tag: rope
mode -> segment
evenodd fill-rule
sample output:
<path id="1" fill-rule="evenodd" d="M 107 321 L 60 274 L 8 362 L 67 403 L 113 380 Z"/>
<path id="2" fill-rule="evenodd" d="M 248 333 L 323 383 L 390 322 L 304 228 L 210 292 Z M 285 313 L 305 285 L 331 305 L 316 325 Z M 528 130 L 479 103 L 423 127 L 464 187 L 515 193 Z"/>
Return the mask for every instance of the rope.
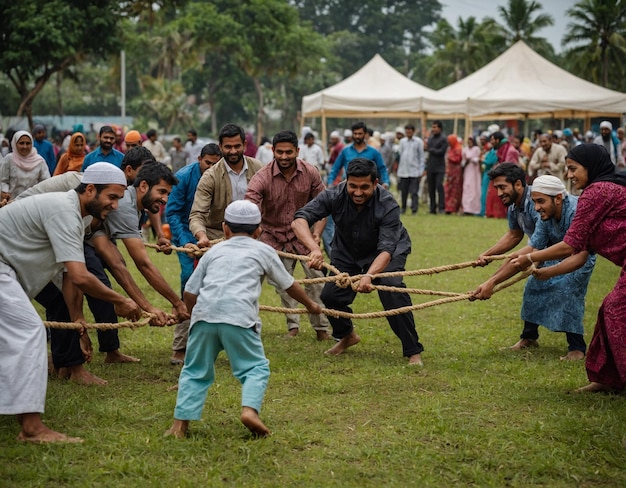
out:
<path id="1" fill-rule="evenodd" d="M 127 328 L 133 329 L 149 325 L 151 319 L 155 317 L 155 314 L 149 313 L 144 311 L 142 314 L 142 318 L 138 321 L 125 321 L 113 323 L 89 323 L 67 322 L 45 321 L 43 322 L 45 327 L 49 328 L 64 329 L 72 330 L 73 329 L 79 330 L 84 328 L 85 329 L 110 330 L 114 329 Z"/>

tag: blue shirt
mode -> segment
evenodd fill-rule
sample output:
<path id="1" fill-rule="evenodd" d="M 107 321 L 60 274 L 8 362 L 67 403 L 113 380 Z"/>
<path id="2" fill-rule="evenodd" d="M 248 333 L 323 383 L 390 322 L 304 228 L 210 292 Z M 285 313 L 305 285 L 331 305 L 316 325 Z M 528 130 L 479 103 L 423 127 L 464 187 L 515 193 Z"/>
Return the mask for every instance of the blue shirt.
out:
<path id="1" fill-rule="evenodd" d="M 330 172 L 328 179 L 328 184 L 332 185 L 342 167 L 344 171 L 344 179 L 347 172 L 347 169 L 349 162 L 358 157 L 373 160 L 376 164 L 380 183 L 389 186 L 390 182 L 387 169 L 379 152 L 371 146 L 367 145 L 363 151 L 359 152 L 355 149 L 353 145 L 349 145 L 343 149 L 335 161 Z"/>
<path id="2" fill-rule="evenodd" d="M 226 323 L 237 327 L 248 328 L 260 326 L 259 309 L 259 297 L 261 293 L 263 277 L 267 277 L 268 282 L 278 290 L 284 291 L 293 285 L 294 279 L 287 271 L 273 248 L 248 236 L 235 236 L 211 247 L 201 258 L 196 269 L 185 286 L 185 291 L 198 297 L 192 312 L 191 321 L 192 326 L 199 321 Z"/>
<path id="3" fill-rule="evenodd" d="M 510 230 L 521 230 L 530 238 L 535 231 L 536 225 L 542 220 L 539 214 L 535 209 L 535 207 L 531 197 L 531 186 L 526 186 L 521 207 L 518 207 L 514 204 L 509 206 L 508 211 L 508 221 Z"/>
<path id="4" fill-rule="evenodd" d="M 189 229 L 189 215 L 193 204 L 195 192 L 201 176 L 199 161 L 181 168 L 175 175 L 178 180 L 178 184 L 173 187 L 168 199 L 166 206 L 166 217 L 169 224 L 172 235 L 172 241 L 175 246 L 183 246 L 188 243 L 196 243 L 197 241 Z"/>
<path id="5" fill-rule="evenodd" d="M 100 162 L 108 162 L 120 168 L 123 160 L 124 154 L 119 151 L 112 149 L 110 153 L 106 155 L 103 154 L 100 147 L 86 155 L 84 159 L 83 165 L 81 171 L 84 172 L 87 167 L 95 163 Z"/>
<path id="6" fill-rule="evenodd" d="M 53 146 L 48 140 L 44 139 L 40 142 L 34 139 L 33 144 L 37 151 L 40 156 L 45 160 L 51 176 L 53 174 L 57 164 L 57 161 Z"/>

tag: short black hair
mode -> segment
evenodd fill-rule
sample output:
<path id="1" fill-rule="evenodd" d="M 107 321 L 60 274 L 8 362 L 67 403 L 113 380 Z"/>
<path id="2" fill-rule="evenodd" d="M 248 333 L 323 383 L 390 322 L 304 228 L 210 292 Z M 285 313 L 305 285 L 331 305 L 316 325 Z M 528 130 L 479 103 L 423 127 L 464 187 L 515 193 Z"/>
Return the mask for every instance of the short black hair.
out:
<path id="1" fill-rule="evenodd" d="M 194 129 L 190 129 L 186 132 L 192 134 L 193 136 L 197 136 L 197 131 Z"/>
<path id="2" fill-rule="evenodd" d="M 436 120 L 432 122 L 431 126 L 434 125 L 438 127 L 439 129 L 443 129 L 443 124 L 441 120 Z"/>
<path id="3" fill-rule="evenodd" d="M 222 153 L 217 143 L 210 143 L 205 145 L 202 149 L 200 154 L 200 158 L 201 158 L 207 155 L 216 155 L 222 157 Z"/>
<path id="4" fill-rule="evenodd" d="M 149 129 L 146 133 L 146 137 L 150 138 L 157 135 L 157 133 L 156 129 Z"/>
<path id="5" fill-rule="evenodd" d="M 526 175 L 524 171 L 521 167 L 516 164 L 512 163 L 503 163 L 496 166 L 488 172 L 488 178 L 492 181 L 497 177 L 504 176 L 506 181 L 513 185 L 519 180 L 524 188 L 526 185 Z"/>
<path id="6" fill-rule="evenodd" d="M 127 166 L 131 166 L 135 170 L 145 163 L 156 162 L 156 160 L 150 151 L 146 148 L 142 146 L 137 146 L 128 150 L 124 156 L 121 165 L 121 169 L 124 170 Z"/>
<path id="7" fill-rule="evenodd" d="M 244 143 L 246 139 L 245 138 L 245 134 L 243 128 L 234 124 L 225 124 L 220 130 L 218 137 L 219 142 L 220 146 L 223 142 L 223 139 L 233 137 L 240 136 L 242 143 Z"/>
<path id="8" fill-rule="evenodd" d="M 275 146 L 279 143 L 285 142 L 290 143 L 296 147 L 298 147 L 298 138 L 294 131 L 288 130 L 283 130 L 278 132 L 274 136 L 272 141 L 272 145 Z M 309 136 L 314 137 L 312 133 L 307 133 L 305 139 L 309 137 Z"/>
<path id="9" fill-rule="evenodd" d="M 241 233 L 248 233 L 246 234 L 251 235 L 256 231 L 260 224 L 246 224 L 230 223 L 226 220 L 225 223 L 230 229 L 234 234 Z"/>
<path id="10" fill-rule="evenodd" d="M 364 132 L 367 132 L 367 127 L 365 123 L 361 121 L 355 123 L 351 126 L 351 130 L 354 132 L 356 130 L 363 129 Z"/>
<path id="11" fill-rule="evenodd" d="M 406 129 L 404 130 L 409 129 L 415 131 L 415 126 L 412 124 L 406 124 L 404 128 Z"/>
<path id="12" fill-rule="evenodd" d="M 359 177 L 370 176 L 372 183 L 378 178 L 378 174 L 377 169 L 375 162 L 369 159 L 365 158 L 354 158 L 348 165 L 346 176 L 347 178 L 351 176 L 355 177 Z"/>
<path id="13" fill-rule="evenodd" d="M 99 136 L 101 136 L 105 133 L 111 133 L 115 135 L 116 134 L 114 129 L 109 125 L 105 125 L 101 127 L 99 132 Z"/>
<path id="14" fill-rule="evenodd" d="M 492 137 L 498 141 L 502 141 L 505 137 L 503 133 L 501 131 L 497 131 L 493 133 L 492 132 L 491 137 Z"/>
<path id="15" fill-rule="evenodd" d="M 162 180 L 174 187 L 178 183 L 178 179 L 174 175 L 172 171 L 165 164 L 155 161 L 148 164 L 144 164 L 139 171 L 133 184 L 134 187 L 138 187 L 142 181 L 146 181 L 151 188 Z"/>
<path id="16" fill-rule="evenodd" d="M 315 139 L 315 137 L 313 133 L 310 132 L 308 133 L 304 136 L 304 140 L 309 139 Z"/>

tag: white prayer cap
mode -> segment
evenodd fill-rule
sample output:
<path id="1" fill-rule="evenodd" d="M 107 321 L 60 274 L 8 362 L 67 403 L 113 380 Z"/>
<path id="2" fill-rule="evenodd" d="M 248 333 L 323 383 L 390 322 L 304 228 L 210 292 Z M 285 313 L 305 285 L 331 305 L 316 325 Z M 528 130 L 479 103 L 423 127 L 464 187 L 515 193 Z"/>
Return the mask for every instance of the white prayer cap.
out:
<path id="1" fill-rule="evenodd" d="M 499 125 L 495 124 L 490 124 L 487 129 L 490 134 L 492 134 L 495 132 L 501 131 Z"/>
<path id="2" fill-rule="evenodd" d="M 106 185 L 113 184 L 117 184 L 127 186 L 127 180 L 123 171 L 111 163 L 105 162 L 97 162 L 87 167 L 82 178 L 82 183 L 87 184 L 102 184 Z"/>
<path id="3" fill-rule="evenodd" d="M 544 175 L 538 177 L 533 181 L 532 186 L 532 192 L 536 192 L 544 194 L 550 196 L 555 196 L 558 194 L 566 195 L 566 189 L 562 181 L 557 177 L 550 175 Z"/>
<path id="4" fill-rule="evenodd" d="M 261 214 L 259 209 L 255 204 L 248 200 L 237 200 L 229 204 L 225 210 L 224 219 L 227 223 L 238 224 L 260 224 L 261 220 Z"/>
<path id="5" fill-rule="evenodd" d="M 589 139 L 594 137 L 594 135 L 592 131 L 587 131 L 585 134 L 585 138 Z"/>
<path id="6" fill-rule="evenodd" d="M 332 131 L 329 137 L 332 138 L 340 138 L 340 133 L 337 131 Z"/>
<path id="7" fill-rule="evenodd" d="M 352 131 L 350 129 L 346 129 L 345 131 L 344 129 L 344 137 L 352 137 Z"/>
<path id="8" fill-rule="evenodd" d="M 482 133 L 481 131 L 480 137 L 483 138 L 488 139 L 490 135 L 490 132 L 488 131 L 483 131 Z"/>
<path id="9" fill-rule="evenodd" d="M 608 121 L 602 121 L 600 124 L 600 128 L 607 128 L 610 130 L 612 130 L 612 123 Z"/>
<path id="10" fill-rule="evenodd" d="M 312 131 L 311 127 L 307 126 L 303 126 L 302 128 L 301 135 L 303 137 L 309 133 L 313 132 Z"/>
<path id="11" fill-rule="evenodd" d="M 553 135 L 560 139 L 563 136 L 563 132 L 560 130 L 555 130 L 553 133 Z"/>
<path id="12" fill-rule="evenodd" d="M 397 126 L 395 130 L 395 133 L 398 133 L 405 134 L 405 129 L 401 126 Z"/>

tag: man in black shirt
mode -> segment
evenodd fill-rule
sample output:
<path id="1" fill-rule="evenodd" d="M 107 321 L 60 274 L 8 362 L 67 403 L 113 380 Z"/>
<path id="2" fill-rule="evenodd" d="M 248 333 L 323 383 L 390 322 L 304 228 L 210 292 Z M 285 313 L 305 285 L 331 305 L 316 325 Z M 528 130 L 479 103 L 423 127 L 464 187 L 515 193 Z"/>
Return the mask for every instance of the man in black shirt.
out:
<path id="1" fill-rule="evenodd" d="M 433 121 L 431 128 L 431 134 L 427 141 L 426 150 L 429 154 L 427 162 L 427 179 L 430 201 L 430 214 L 436 214 L 438 209 L 440 214 L 445 212 L 445 199 L 443 182 L 446 170 L 446 166 L 445 157 L 448 146 L 447 138 L 442 131 L 443 126 L 441 121 Z"/>
<path id="2" fill-rule="evenodd" d="M 356 292 L 368 293 L 372 291 L 372 275 L 384 272 L 403 271 L 411 246 L 409 235 L 400 220 L 400 209 L 391 193 L 378 184 L 376 164 L 369 159 L 356 158 L 348 164 L 346 180 L 335 187 L 327 189 L 295 213 L 292 227 L 299 240 L 311 251 L 309 266 L 319 270 L 322 266 L 323 256 L 319 244 L 311 234 L 310 226 L 331 214 L 336 226 L 332 247 L 331 263 L 341 271 L 351 275 L 362 274 Z M 423 349 L 416 332 L 413 314 L 409 312 L 387 317 L 389 324 L 402 343 L 404 356 L 409 358 L 409 364 L 422 365 L 421 356 Z M 328 317 L 333 329 L 333 336 L 340 341 L 325 353 L 338 355 L 359 342 L 361 338 L 355 333 L 351 319 Z M 352 313 L 350 306 L 357 294 L 351 287 L 341 289 L 332 282 L 326 284 L 322 292 L 321 299 L 328 308 Z M 412 305 L 411 297 L 406 293 L 379 291 L 379 296 L 385 311 Z M 406 287 L 401 277 L 376 279 L 376 284 L 398 287 Z"/>

